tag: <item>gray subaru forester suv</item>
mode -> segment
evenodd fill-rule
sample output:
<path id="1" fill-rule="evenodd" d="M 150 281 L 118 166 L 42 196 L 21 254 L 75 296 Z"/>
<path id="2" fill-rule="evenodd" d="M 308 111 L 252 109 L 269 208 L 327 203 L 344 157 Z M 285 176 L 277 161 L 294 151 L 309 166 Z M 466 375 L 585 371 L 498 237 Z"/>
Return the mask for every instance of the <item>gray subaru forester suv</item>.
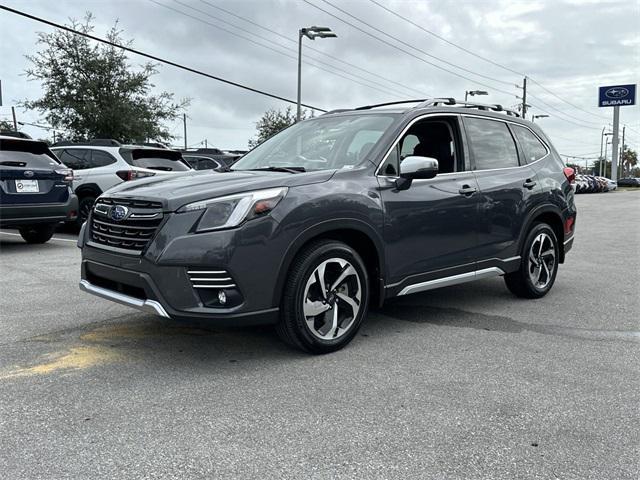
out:
<path id="1" fill-rule="evenodd" d="M 573 187 L 574 172 L 564 164 L 541 128 L 496 105 L 463 103 L 450 99 L 431 99 L 408 108 L 404 102 L 335 111 L 295 124 L 250 151 L 226 173 L 196 171 L 177 177 L 156 177 L 123 183 L 99 197 L 78 239 L 82 252 L 81 288 L 89 293 L 176 320 L 205 320 L 217 325 L 275 324 L 280 336 L 291 345 L 312 353 L 332 352 L 348 344 L 366 317 L 368 305 L 381 306 L 386 299 L 492 276 L 503 276 L 508 288 L 518 297 L 539 298 L 548 292 L 573 241 L 576 215 Z"/>

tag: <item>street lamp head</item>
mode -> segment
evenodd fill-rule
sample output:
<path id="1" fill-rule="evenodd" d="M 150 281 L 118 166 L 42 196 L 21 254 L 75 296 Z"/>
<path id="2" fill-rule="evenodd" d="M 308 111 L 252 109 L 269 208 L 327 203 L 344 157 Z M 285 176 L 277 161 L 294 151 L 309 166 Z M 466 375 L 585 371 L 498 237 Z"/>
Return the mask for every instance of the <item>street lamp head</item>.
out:
<path id="1" fill-rule="evenodd" d="M 486 91 L 478 90 L 472 90 L 474 91 L 469 91 L 468 93 L 473 96 L 478 95 L 486 95 L 490 94 Z"/>
<path id="2" fill-rule="evenodd" d="M 312 27 L 303 28 L 299 30 L 300 36 L 305 36 L 311 40 L 313 40 L 318 37 L 321 38 L 335 38 L 338 36 L 328 27 L 310 26 Z"/>

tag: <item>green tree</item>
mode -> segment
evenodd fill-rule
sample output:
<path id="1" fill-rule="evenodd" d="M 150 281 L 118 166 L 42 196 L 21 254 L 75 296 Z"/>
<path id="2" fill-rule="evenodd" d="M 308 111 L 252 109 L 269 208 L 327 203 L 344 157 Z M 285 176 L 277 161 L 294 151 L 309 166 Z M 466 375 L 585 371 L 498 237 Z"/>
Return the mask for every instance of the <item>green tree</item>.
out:
<path id="1" fill-rule="evenodd" d="M 290 106 L 283 111 L 273 109 L 267 110 L 256 124 L 257 133 L 255 138 L 248 141 L 249 148 L 253 148 L 284 129 L 295 123 L 296 119 L 296 114 Z M 302 111 L 302 119 L 306 118 L 307 111 Z"/>
<path id="2" fill-rule="evenodd" d="M 14 127 L 13 123 L 5 120 L 0 120 L 0 132 L 5 132 L 14 131 Z"/>
<path id="3" fill-rule="evenodd" d="M 43 47 L 36 55 L 26 56 L 33 66 L 25 71 L 28 78 L 42 83 L 44 93 L 40 99 L 22 102 L 23 107 L 39 111 L 51 126 L 64 132 L 63 137 L 73 140 L 96 138 L 111 138 L 126 142 L 147 140 L 166 141 L 174 138 L 162 122 L 174 120 L 189 103 L 188 98 L 175 103 L 172 93 L 164 92 L 154 95 L 149 92 L 154 86 L 149 79 L 158 72 L 154 63 L 146 63 L 136 70 L 132 68 L 124 51 L 116 47 L 99 43 L 67 31 L 57 30 L 52 33 L 39 32 L 37 43 Z M 70 27 L 87 34 L 93 31 L 93 16 L 88 12 L 82 22 L 72 19 Z M 123 41 L 117 22 L 106 35 L 109 41 L 119 45 L 130 46 L 133 40 Z"/>
<path id="4" fill-rule="evenodd" d="M 622 159 L 622 163 L 624 170 L 628 173 L 630 173 L 638 163 L 637 152 L 633 150 L 629 149 L 625 146 L 623 152 Z"/>

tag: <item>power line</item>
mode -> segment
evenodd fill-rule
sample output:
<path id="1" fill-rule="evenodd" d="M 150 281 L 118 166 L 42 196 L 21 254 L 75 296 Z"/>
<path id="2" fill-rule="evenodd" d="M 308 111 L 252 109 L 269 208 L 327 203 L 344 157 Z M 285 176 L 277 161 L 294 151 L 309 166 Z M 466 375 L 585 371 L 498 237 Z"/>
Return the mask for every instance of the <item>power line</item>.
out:
<path id="1" fill-rule="evenodd" d="M 602 116 L 586 110 L 570 102 L 564 98 L 556 94 L 552 91 L 530 76 L 499 63 L 472 51 L 441 36 L 432 31 L 427 29 L 407 18 L 387 7 L 375 0 L 368 0 L 386 11 L 410 24 L 428 34 L 464 52 L 509 72 L 522 76 L 527 76 L 529 80 L 537 85 L 541 88 L 561 101 L 580 111 L 601 119 L 605 119 Z"/>
<path id="2" fill-rule="evenodd" d="M 4 5 L 0 5 L 0 9 L 7 11 L 38 22 L 99 42 L 127 51 L 131 53 L 193 73 L 230 85 L 268 97 L 292 104 L 297 104 L 297 101 L 255 88 L 251 87 L 217 76 L 202 71 L 168 60 L 125 46 L 115 43 L 87 33 L 78 31 L 69 27 L 29 14 L 25 12 L 8 7 Z M 306 104 L 302 104 L 303 106 L 324 112 L 327 111 L 316 106 Z"/>
<path id="3" fill-rule="evenodd" d="M 420 91 L 407 86 L 399 82 L 358 66 L 354 64 L 322 51 L 311 46 L 307 45 L 306 49 L 314 52 L 355 69 L 403 88 L 408 91 L 415 93 L 421 96 L 431 96 Z M 203 3 L 226 14 L 241 20 L 290 42 L 296 44 L 297 41 L 272 29 L 266 27 L 260 24 L 221 7 L 213 4 L 205 0 L 199 0 Z"/>
<path id="4" fill-rule="evenodd" d="M 286 57 L 297 61 L 297 56 L 287 54 L 270 46 L 261 43 L 203 19 L 159 2 L 155 0 L 148 0 L 153 3 L 200 22 L 224 31 L 230 34 L 275 52 Z M 330 70 L 327 70 L 307 60 L 303 60 L 303 63 L 316 67 L 326 72 L 340 77 L 358 84 L 378 91 L 385 94 L 392 93 L 404 95 L 406 94 L 393 90 L 385 85 L 355 74 L 346 71 L 340 68 L 317 59 L 313 59 L 314 61 L 344 73 L 378 85 L 387 90 L 382 90 L 367 84 L 363 83 Z M 191 9 L 237 29 L 285 50 L 291 51 L 297 54 L 297 50 L 283 46 L 275 42 L 270 39 L 246 30 L 231 23 L 221 19 L 195 7 L 193 7 L 178 0 L 172 0 L 176 3 L 184 7 Z"/>
<path id="5" fill-rule="evenodd" d="M 426 51 L 400 39 L 360 19 L 343 9 L 327 0 L 320 0 L 347 16 L 365 25 L 375 31 L 385 36 L 394 40 L 399 43 L 415 50 L 427 56 L 450 66 L 480 77 L 506 85 L 513 86 L 513 83 L 504 81 L 496 78 L 481 74 L 431 54 Z M 436 64 L 430 62 L 426 62 L 433 66 L 449 73 L 471 81 L 477 82 L 477 81 L 469 78 Z M 307 3 L 319 8 L 306 0 L 303 0 Z M 494 87 L 488 87 L 496 90 L 498 90 Z"/>
<path id="6" fill-rule="evenodd" d="M 489 59 L 471 51 L 439 35 L 432 31 L 427 29 L 405 17 L 385 6 L 375 0 L 368 0 L 371 2 L 395 16 L 418 28 L 428 34 L 458 49 L 498 67 L 522 77 L 526 76 L 525 74 L 512 69 L 506 66 Z"/>
<path id="7" fill-rule="evenodd" d="M 168 5 L 163 4 L 155 0 L 149 0 L 150 2 L 200 22 L 216 28 L 218 30 L 224 31 L 232 35 L 269 50 L 291 59 L 297 61 L 297 56 L 291 55 L 257 41 L 253 39 L 237 33 L 198 17 L 177 9 Z M 303 62 L 333 75 L 337 76 L 361 85 L 378 91 L 385 94 L 389 94 L 389 89 L 383 85 L 388 90 L 382 90 L 376 87 L 363 83 L 330 70 L 326 69 L 308 61 Z M 275 45 L 280 48 L 288 50 L 292 50 L 263 37 L 253 34 L 255 36 Z M 195 10 L 203 14 L 207 15 L 207 13 L 175 0 L 174 1 L 179 4 Z"/>

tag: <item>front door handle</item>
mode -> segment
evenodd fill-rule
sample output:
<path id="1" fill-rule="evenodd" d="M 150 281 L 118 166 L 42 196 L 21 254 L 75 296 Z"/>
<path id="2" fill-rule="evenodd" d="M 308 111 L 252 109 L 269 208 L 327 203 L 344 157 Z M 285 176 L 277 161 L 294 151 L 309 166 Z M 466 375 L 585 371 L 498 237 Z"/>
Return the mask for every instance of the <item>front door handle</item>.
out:
<path id="1" fill-rule="evenodd" d="M 528 189 L 532 189 L 537 183 L 536 181 L 529 179 L 527 179 L 522 186 Z"/>
<path id="2" fill-rule="evenodd" d="M 467 196 L 470 196 L 477 192 L 477 189 L 468 185 L 463 185 L 459 190 L 459 194 Z"/>

